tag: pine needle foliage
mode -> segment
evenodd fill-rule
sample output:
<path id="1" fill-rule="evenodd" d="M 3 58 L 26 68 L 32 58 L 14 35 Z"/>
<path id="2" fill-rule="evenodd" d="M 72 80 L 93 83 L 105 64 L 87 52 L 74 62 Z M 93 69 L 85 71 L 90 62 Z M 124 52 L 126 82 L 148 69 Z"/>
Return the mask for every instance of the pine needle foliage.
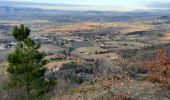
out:
<path id="1" fill-rule="evenodd" d="M 8 86 L 12 88 L 13 87 L 18 88 L 18 87 L 25 91 L 26 97 L 26 99 L 31 100 L 32 100 L 31 98 L 33 95 L 36 96 L 41 94 L 46 91 L 45 90 L 48 83 L 47 79 L 45 77 L 46 68 L 43 66 L 46 64 L 46 60 L 44 60 L 44 57 L 47 55 L 44 53 L 39 51 L 40 45 L 35 43 L 29 36 L 31 31 L 29 28 L 24 26 L 25 25 L 20 25 L 20 27 L 16 26 L 14 28 L 12 34 L 15 39 L 16 39 L 17 43 L 17 45 L 15 49 L 12 53 L 8 55 L 8 64 L 7 71 L 9 75 L 10 79 Z"/>

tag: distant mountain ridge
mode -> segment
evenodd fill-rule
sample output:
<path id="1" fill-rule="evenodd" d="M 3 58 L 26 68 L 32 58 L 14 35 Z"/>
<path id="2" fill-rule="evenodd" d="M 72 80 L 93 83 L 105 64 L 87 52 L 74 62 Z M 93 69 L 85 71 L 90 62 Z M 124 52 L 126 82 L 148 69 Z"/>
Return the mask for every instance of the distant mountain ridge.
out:
<path id="1" fill-rule="evenodd" d="M 56 12 L 71 13 L 69 12 L 76 13 L 74 12 L 79 13 L 94 14 L 103 15 L 107 15 L 122 16 L 148 16 L 155 15 L 159 16 L 160 14 L 160 18 L 162 16 L 170 16 L 169 10 L 160 11 L 154 12 L 156 11 L 143 11 L 139 12 L 141 11 L 135 12 L 125 12 L 109 11 L 97 11 L 93 10 L 87 11 L 75 11 L 59 10 L 53 10 L 45 9 L 30 7 L 22 7 L 6 6 L 1 6 L 0 4 L 0 12 L 21 12 L 26 11 L 24 12 L 28 11 L 35 12 L 39 11 L 42 12 L 48 11 L 46 12 Z"/>
<path id="2" fill-rule="evenodd" d="M 159 19 L 170 20 L 170 16 L 162 16 L 157 19 Z"/>
<path id="3" fill-rule="evenodd" d="M 148 12 L 150 11 L 126 12 L 108 11 L 75 11 L 59 10 L 55 10 L 43 9 L 31 7 L 22 7 L 4 6 L 0 6 L 0 18 L 3 19 L 11 19 L 15 18 L 19 19 L 28 18 L 30 19 L 35 18 L 47 18 L 50 20 L 57 21 L 55 20 L 64 21 L 74 21 L 72 20 L 81 21 L 110 21 L 108 22 L 115 21 L 130 21 L 147 18 L 158 18 L 162 16 L 170 16 L 170 15 L 169 11 L 159 11 L 161 12 L 152 11 Z"/>
<path id="4" fill-rule="evenodd" d="M 42 9 L 36 8 L 30 8 L 18 7 L 14 7 L 4 6 L 0 6 L 0 11 L 3 12 L 16 12 L 29 11 L 35 12 L 36 11 L 42 11 Z"/>

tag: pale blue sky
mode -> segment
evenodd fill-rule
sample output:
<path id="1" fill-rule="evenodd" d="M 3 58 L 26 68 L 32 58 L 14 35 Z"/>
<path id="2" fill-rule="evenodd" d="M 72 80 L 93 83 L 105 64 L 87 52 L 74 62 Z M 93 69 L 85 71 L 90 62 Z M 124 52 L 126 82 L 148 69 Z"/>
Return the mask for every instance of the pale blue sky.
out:
<path id="1" fill-rule="evenodd" d="M 104 10 L 117 10 L 122 11 L 135 10 L 139 9 L 148 10 L 154 8 L 159 9 L 164 8 L 168 8 L 169 10 L 170 6 L 170 0 L 10 0 L 13 1 L 32 2 L 46 3 L 59 4 L 69 4 L 84 5 L 88 5 L 92 7 L 88 9 L 96 10 L 94 9 L 99 10 L 97 9 L 101 10 L 103 9 Z M 45 7 L 48 8 L 54 8 L 52 7 Z M 82 7 L 81 9 L 87 9 Z"/>
<path id="2" fill-rule="evenodd" d="M 50 3 L 56 3 L 71 4 L 85 5 L 89 5 L 102 6 L 106 6 L 121 5 L 130 5 L 134 4 L 141 5 L 145 5 L 147 3 L 153 3 L 158 2 L 162 3 L 163 2 L 167 3 L 165 2 L 170 2 L 170 0 L 12 0 L 15 1 L 30 2 L 39 2 L 43 3 L 41 2 Z"/>

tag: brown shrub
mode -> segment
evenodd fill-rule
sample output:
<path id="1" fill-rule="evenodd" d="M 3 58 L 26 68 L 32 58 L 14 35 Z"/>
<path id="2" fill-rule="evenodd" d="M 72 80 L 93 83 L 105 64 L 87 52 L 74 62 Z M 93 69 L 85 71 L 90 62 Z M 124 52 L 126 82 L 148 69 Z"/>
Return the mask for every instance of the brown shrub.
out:
<path id="1" fill-rule="evenodd" d="M 150 67 L 149 76 L 150 77 L 152 81 L 157 82 L 168 84 L 170 84 L 170 58 L 166 53 L 164 49 L 158 49 L 156 53 L 157 57 L 157 59 L 153 61 L 148 61 L 147 60 L 146 65 Z"/>

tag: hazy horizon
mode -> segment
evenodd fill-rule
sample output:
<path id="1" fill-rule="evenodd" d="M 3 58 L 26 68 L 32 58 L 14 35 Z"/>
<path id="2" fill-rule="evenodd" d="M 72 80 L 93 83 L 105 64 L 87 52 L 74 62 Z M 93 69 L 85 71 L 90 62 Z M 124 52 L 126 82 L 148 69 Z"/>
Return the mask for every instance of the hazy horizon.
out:
<path id="1" fill-rule="evenodd" d="M 35 8 L 48 9 L 65 10 L 85 10 L 83 11 L 90 10 L 107 11 L 132 11 L 140 9 L 140 10 L 144 10 L 161 9 L 159 10 L 165 9 L 169 9 L 170 7 L 170 0 L 163 1 L 157 0 L 121 0 L 62 0 L 58 1 L 54 0 L 23 0 L 10 0 L 6 1 L 4 0 L 0 0 L 2 2 L 1 6 L 6 6 L 10 5 L 17 7 L 30 7 Z M 7 2 L 5 3 L 3 5 L 3 2 Z"/>

